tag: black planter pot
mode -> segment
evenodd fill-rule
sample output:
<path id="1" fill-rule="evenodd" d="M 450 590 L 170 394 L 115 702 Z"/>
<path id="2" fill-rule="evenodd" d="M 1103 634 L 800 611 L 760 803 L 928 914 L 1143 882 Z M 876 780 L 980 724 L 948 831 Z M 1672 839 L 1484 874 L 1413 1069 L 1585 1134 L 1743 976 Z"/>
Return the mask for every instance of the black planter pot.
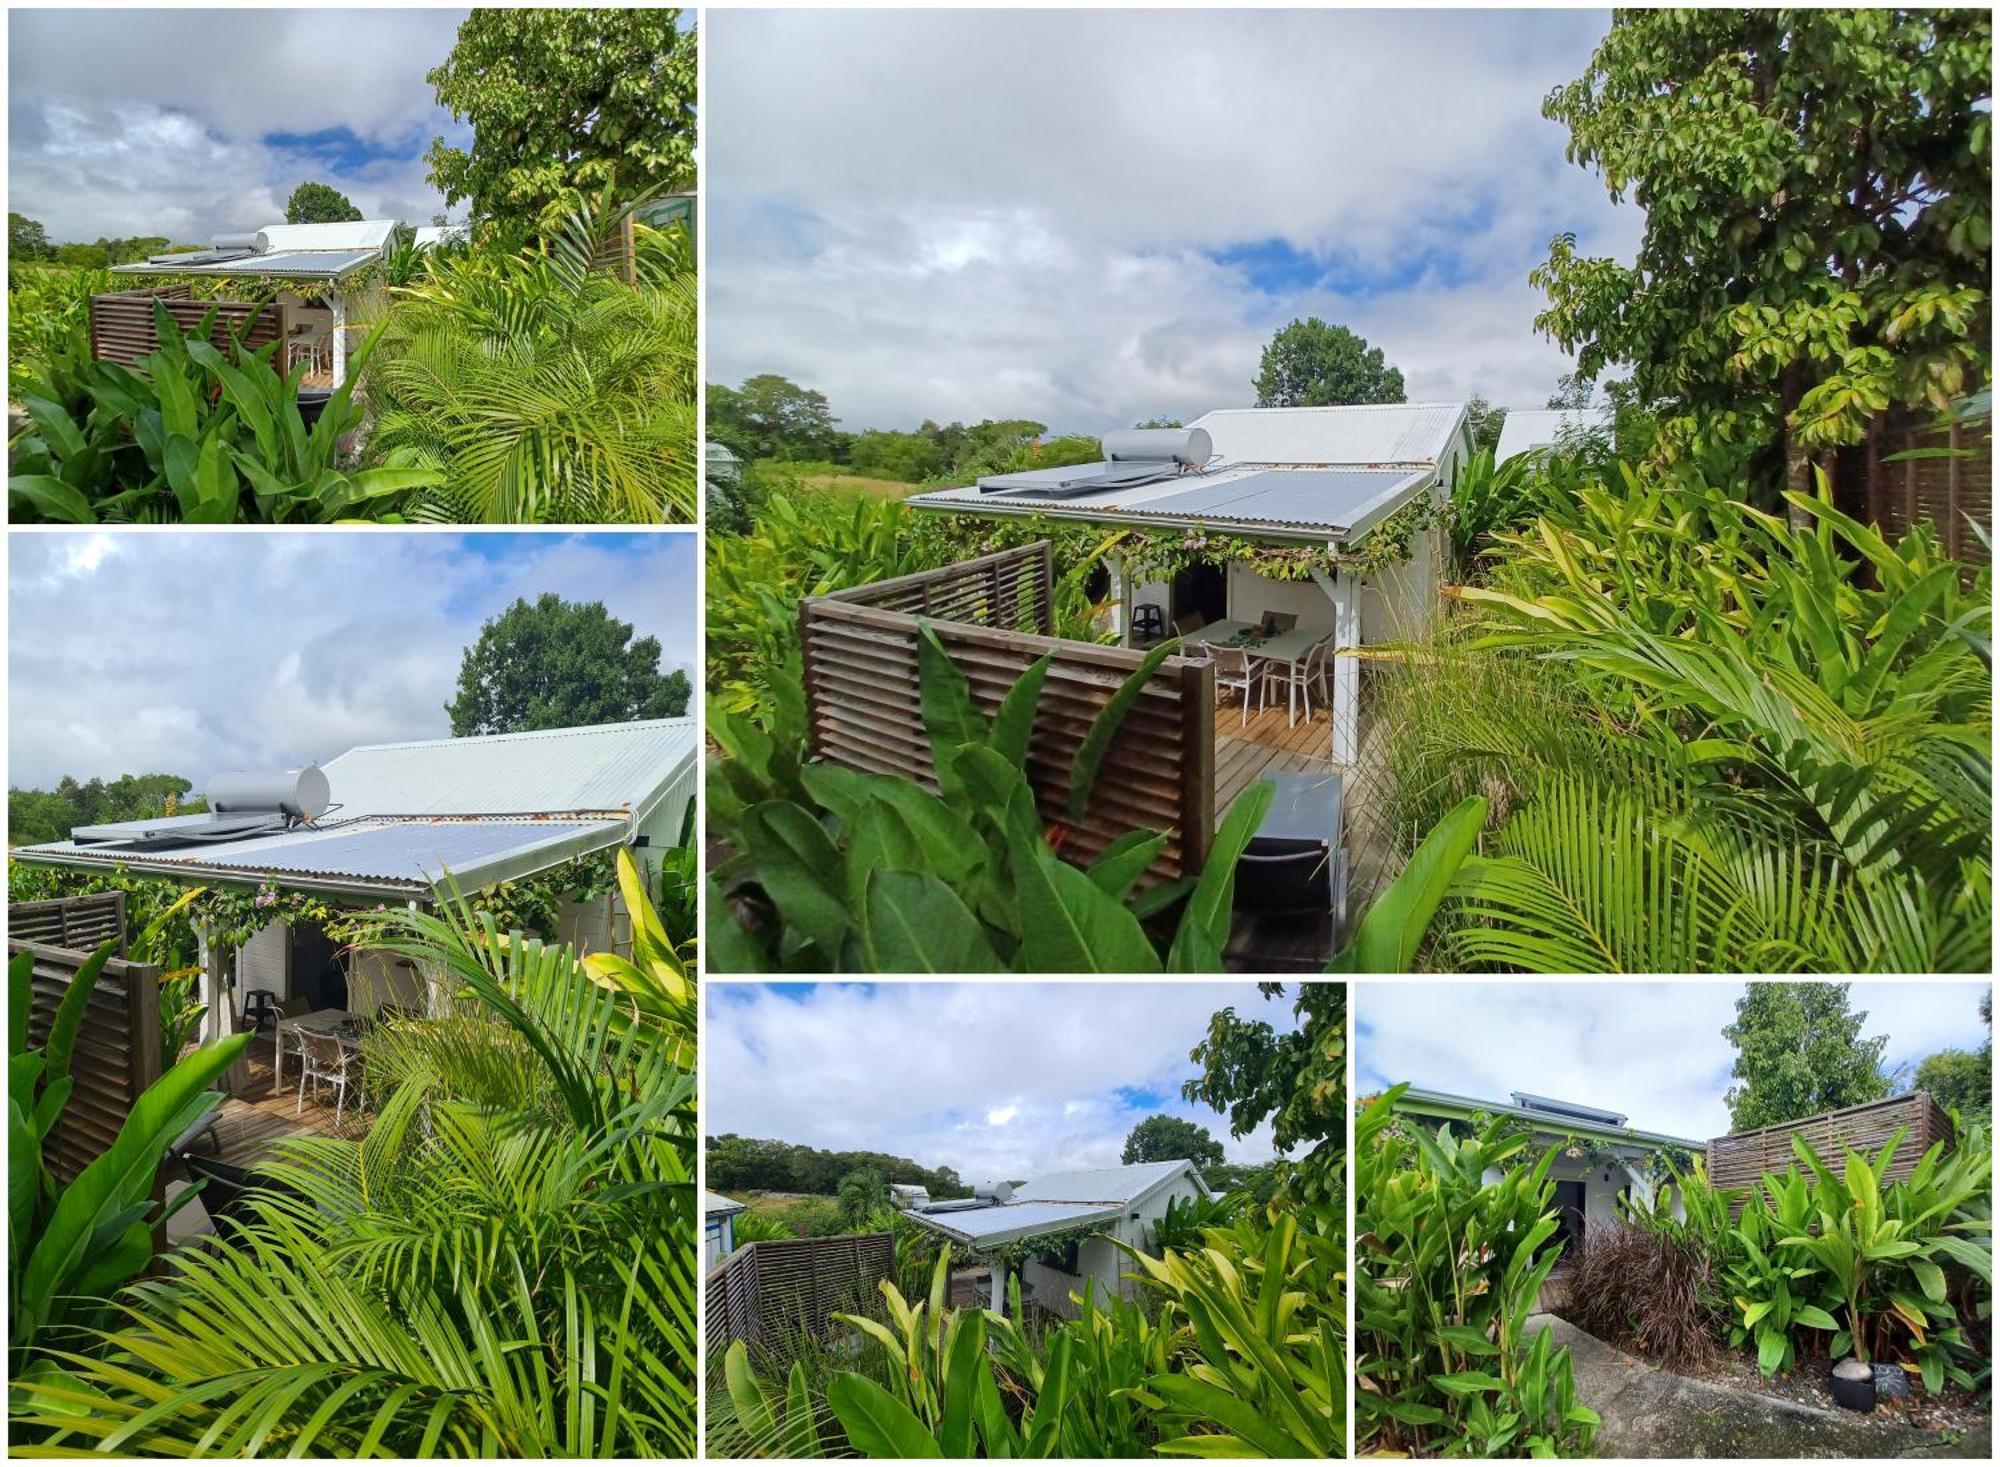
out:
<path id="1" fill-rule="evenodd" d="M 1872 1412 L 1876 1403 L 1876 1388 L 1873 1372 L 1869 1366 L 1851 1359 L 1844 1359 L 1834 1365 L 1829 1377 L 1830 1389 L 1836 1403 L 1847 1409 L 1866 1414 Z"/>
<path id="2" fill-rule="evenodd" d="M 332 395 L 330 390 L 302 389 L 298 396 L 298 406 L 302 422 L 309 431 L 322 415 Z"/>

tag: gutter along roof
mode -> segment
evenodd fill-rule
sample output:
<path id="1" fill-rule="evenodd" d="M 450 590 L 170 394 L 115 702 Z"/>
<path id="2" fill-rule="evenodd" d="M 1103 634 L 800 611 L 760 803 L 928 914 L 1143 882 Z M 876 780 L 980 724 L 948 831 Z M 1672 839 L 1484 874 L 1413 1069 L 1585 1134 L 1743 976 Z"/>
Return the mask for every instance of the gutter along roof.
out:
<path id="1" fill-rule="evenodd" d="M 275 885 L 354 897 L 401 900 L 427 898 L 448 874 L 466 891 L 533 874 L 586 854 L 624 843 L 664 802 L 692 795 L 697 763 L 694 720 L 681 718 L 507 735 L 363 746 L 331 760 L 323 769 L 335 805 L 316 820 L 198 836 L 209 816 L 181 817 L 93 827 L 88 838 L 21 848 L 11 855 L 29 863 L 93 869 L 118 868 L 185 881 Z"/>
<path id="2" fill-rule="evenodd" d="M 1407 1089 L 1395 1107 L 1398 1112 L 1418 1114 L 1441 1119 L 1467 1119 L 1476 1114 L 1519 1119 L 1529 1122 L 1538 1130 L 1554 1135 L 1587 1137 L 1624 1142 L 1654 1149 L 1668 1146 L 1690 1150 L 1703 1150 L 1707 1142 L 1612 1125 L 1597 1124 L 1569 1115 L 1508 1103 L 1468 1097 L 1413 1086 Z"/>

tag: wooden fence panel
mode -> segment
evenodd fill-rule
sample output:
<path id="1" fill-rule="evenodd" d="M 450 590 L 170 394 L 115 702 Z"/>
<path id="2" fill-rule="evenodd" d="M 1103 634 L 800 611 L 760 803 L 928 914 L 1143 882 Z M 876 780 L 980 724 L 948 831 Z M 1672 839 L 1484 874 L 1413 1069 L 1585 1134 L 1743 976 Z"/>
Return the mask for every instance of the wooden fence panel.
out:
<path id="1" fill-rule="evenodd" d="M 119 890 L 81 896 L 10 904 L 8 908 L 8 937 L 89 953 L 109 938 L 118 941 L 113 953 L 121 958 L 126 955 L 125 893 Z"/>
<path id="2" fill-rule="evenodd" d="M 1886 1170 L 1886 1181 L 1907 1179 L 1929 1146 L 1940 1140 L 1950 1143 L 1953 1134 L 1949 1117 L 1927 1092 L 1917 1092 L 1711 1140 L 1706 1148 L 1709 1179 L 1718 1188 L 1748 1192 L 1763 1176 L 1778 1174 L 1797 1165 L 1791 1137 L 1802 1136 L 1823 1161 L 1837 1168 L 1847 1149 L 1863 1153 L 1872 1159 L 1900 1127 L 1909 1130 Z"/>
<path id="3" fill-rule="evenodd" d="M 824 1336 L 834 1313 L 873 1312 L 882 1280 L 894 1278 L 896 1263 L 893 1233 L 881 1233 L 775 1240 L 744 1244 L 714 1269 L 706 1281 L 705 1347 L 711 1369 L 718 1366 L 731 1341 L 739 1340 L 777 1355 L 787 1355 L 801 1338 Z"/>
<path id="4" fill-rule="evenodd" d="M 1932 526 L 1949 554 L 1973 566 L 1990 564 L 1990 553 L 1971 525 L 1992 528 L 1992 492 L 1991 419 L 1982 417 L 1939 426 L 1933 414 L 1898 410 L 1885 415 L 1873 426 L 1865 451 L 1865 501 L 1859 508 L 1892 542 L 1921 522 Z M 1897 458 L 1914 450 L 1940 453 L 1937 457 Z"/>
<path id="5" fill-rule="evenodd" d="M 168 287 L 177 293 L 139 291 L 93 296 L 90 301 L 90 337 L 93 358 L 132 367 L 159 346 L 154 311 L 155 301 L 164 305 L 183 333 L 196 331 L 211 308 L 216 312 L 209 339 L 219 349 L 225 350 L 240 335 L 244 354 L 278 340 L 282 333 L 282 309 L 276 302 L 252 303 L 189 299 L 185 287 Z M 283 367 L 274 353 L 273 366 Z"/>
<path id="6" fill-rule="evenodd" d="M 966 678 L 976 705 L 990 718 L 1018 677 L 1044 654 L 1052 655 L 1029 748 L 1028 771 L 1041 816 L 1063 832 L 1060 852 L 1083 863 L 1134 828 L 1165 831 L 1169 840 L 1148 876 L 1158 881 L 1200 871 L 1214 828 L 1214 673 L 1208 661 L 1170 657 L 1153 673 L 1110 744 L 1083 820 L 1072 821 L 1066 805 L 1074 760 L 1095 717 L 1146 657 L 1138 650 L 1054 639 L 1050 549 L 1040 544 L 801 603 L 800 617 L 811 753 L 853 770 L 908 776 L 936 789 L 931 752 L 923 725 L 917 651 L 919 619 L 928 618 L 941 644 Z"/>
<path id="7" fill-rule="evenodd" d="M 47 1154 L 52 1169 L 67 1182 L 111 1145 L 139 1096 L 161 1075 L 158 999 L 160 969 L 113 957 L 102 969 L 87 1005 L 72 1058 L 73 1091 L 49 1139 Z M 9 933 L 9 960 L 25 951 L 34 953 L 30 1044 L 43 1042 L 72 977 L 90 953 L 15 938 Z"/>

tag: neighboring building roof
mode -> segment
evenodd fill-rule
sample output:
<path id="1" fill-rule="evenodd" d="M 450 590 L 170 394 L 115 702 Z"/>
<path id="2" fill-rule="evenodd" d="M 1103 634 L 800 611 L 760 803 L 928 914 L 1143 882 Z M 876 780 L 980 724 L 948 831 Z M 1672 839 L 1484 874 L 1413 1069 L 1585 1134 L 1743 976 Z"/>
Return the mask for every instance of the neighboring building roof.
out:
<path id="1" fill-rule="evenodd" d="M 1495 451 L 1496 465 L 1524 453 L 1557 446 L 1565 435 L 1597 428 L 1608 428 L 1610 421 L 1609 407 L 1600 406 L 1581 410 L 1508 410 L 1502 423 L 1501 432 Z"/>
<path id="2" fill-rule="evenodd" d="M 1413 500 L 1435 481 L 1439 464 L 1463 429 L 1466 408 L 1461 403 L 1283 409 L 1236 409 L 1211 412 L 1188 426 L 1207 431 L 1217 458 L 1209 466 L 1126 486 L 1078 491 L 1035 482 L 1031 476 L 1004 476 L 975 485 L 913 495 L 905 502 L 921 507 L 989 516 L 1042 516 L 1107 524 L 1151 523 L 1160 527 L 1210 530 L 1262 539 L 1319 541 L 1355 539 Z"/>
<path id="3" fill-rule="evenodd" d="M 324 765 L 333 804 L 316 822 L 278 831 L 197 841 L 186 817 L 96 827 L 88 843 L 69 841 L 22 848 L 11 854 L 32 863 L 97 868 L 118 866 L 187 880 L 270 881 L 290 887 L 402 899 L 427 895 L 449 873 L 465 891 L 526 875 L 628 840 L 637 826 L 670 798 L 692 798 L 697 771 L 697 734 L 691 717 L 507 735 L 362 746 Z M 143 840 L 167 828 L 176 838 Z"/>
<path id="4" fill-rule="evenodd" d="M 949 1201 L 909 1210 L 904 1216 L 975 1249 L 987 1249 L 1029 1237 L 1066 1232 L 1099 1223 L 1117 1221 L 1148 1196 L 1185 1173 L 1204 1196 L 1212 1195 L 1191 1162 L 1181 1160 L 1048 1175 L 1022 1185 L 1007 1202 Z"/>
<path id="5" fill-rule="evenodd" d="M 1622 1125 L 1624 1118 L 1616 1113 L 1550 1101 L 1518 1091 L 1515 1098 L 1535 1103 L 1523 1104 L 1485 1100 L 1411 1086 L 1404 1093 L 1395 1107 L 1398 1111 L 1444 1119 L 1467 1119 L 1476 1114 L 1520 1119 L 1531 1123 L 1538 1130 L 1552 1135 L 1588 1137 L 1628 1143 L 1652 1149 L 1667 1147 L 1701 1151 L 1707 1142 L 1635 1129 Z M 1583 1119 L 1585 1113 L 1614 1118 L 1615 1123 Z"/>
<path id="6" fill-rule="evenodd" d="M 462 243 L 470 240 L 470 224 L 458 224 L 442 226 L 430 225 L 416 227 L 412 241 L 413 246 L 419 250 L 435 247 L 449 243 Z"/>
<path id="7" fill-rule="evenodd" d="M 213 248 L 152 256 L 146 261 L 112 267 L 112 273 L 138 275 L 206 275 L 226 277 L 268 277 L 336 280 L 380 259 L 399 224 L 397 220 L 368 220 L 337 223 L 292 225 L 270 224 L 248 236 L 218 236 Z"/>
<path id="8" fill-rule="evenodd" d="M 746 1211 L 748 1205 L 703 1189 L 702 1194 L 704 1217 L 726 1216 Z"/>
<path id="9" fill-rule="evenodd" d="M 1223 461 L 1333 465 L 1438 465 L 1467 419 L 1466 403 L 1439 403 L 1342 405 L 1322 407 L 1226 409 L 1211 411 L 1187 426 L 1208 431 L 1215 451 Z"/>

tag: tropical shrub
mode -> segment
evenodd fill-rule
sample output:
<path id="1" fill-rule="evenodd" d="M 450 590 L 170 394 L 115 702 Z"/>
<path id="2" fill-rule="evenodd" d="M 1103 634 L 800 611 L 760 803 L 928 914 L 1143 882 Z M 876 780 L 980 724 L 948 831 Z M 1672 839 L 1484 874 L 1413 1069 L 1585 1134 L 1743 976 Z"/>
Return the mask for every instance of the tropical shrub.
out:
<path id="1" fill-rule="evenodd" d="M 1550 1243 L 1557 1229 L 1549 1171 L 1553 1148 L 1531 1163 L 1523 1156 L 1531 1140 L 1497 1119 L 1466 1136 L 1391 1125 L 1394 1105 L 1407 1087 L 1398 1085 L 1375 1099 L 1357 1117 L 1355 1133 L 1357 1439 L 1362 1452 L 1489 1456 L 1586 1455 L 1600 1418 L 1575 1397 L 1568 1351 L 1554 1345 L 1546 1329 L 1524 1341 L 1525 1321 L 1538 1310 L 1541 1288 L 1561 1255 Z"/>
<path id="2" fill-rule="evenodd" d="M 14 442 L 8 491 L 16 518 L 73 523 L 179 520 L 192 523 L 333 521 L 366 510 L 390 509 L 409 491 L 436 481 L 433 471 L 396 464 L 355 472 L 344 466 L 340 442 L 366 415 L 352 393 L 377 339 L 373 337 L 354 354 L 349 380 L 333 392 L 317 421 L 308 430 L 298 407 L 305 366 L 281 374 L 271 364 L 278 342 L 247 353 L 224 353 L 211 344 L 212 317 L 184 335 L 162 303 L 154 303 L 158 347 L 131 369 L 105 360 L 70 363 L 23 403 L 34 426 Z"/>
<path id="3" fill-rule="evenodd" d="M 89 297 L 114 290 L 116 279 L 105 269 L 8 261 L 8 395 L 11 403 L 36 391 L 38 383 L 52 373 L 74 370 L 89 360 Z"/>
<path id="4" fill-rule="evenodd" d="M 745 721 L 724 720 L 717 741 L 739 755 L 711 763 L 710 825 L 737 853 L 712 874 L 709 953 L 719 971 L 1044 972 L 1218 971 L 1230 930 L 1235 864 L 1269 806 L 1272 787 L 1261 782 L 1239 798 L 1222 823 L 1201 876 L 1137 889 L 1165 842 L 1165 833 L 1135 831 L 1113 842 L 1086 870 L 1063 861 L 1045 834 L 1026 772 L 1027 752 L 1048 656 L 1023 673 L 991 722 L 974 706 L 965 678 L 926 623 L 918 640 L 922 701 L 941 793 L 933 794 L 912 779 L 863 773 L 825 764 L 805 766 Z M 1138 691 L 1176 644 L 1156 647 L 1100 711 L 1073 762 L 1069 809 L 1079 816 L 1087 807 L 1098 764 Z M 1162 951 L 1143 923 L 1184 898 L 1180 916 Z"/>
<path id="5" fill-rule="evenodd" d="M 1670 1231 L 1592 1220 L 1568 1270 L 1566 1319 L 1587 1333 L 1679 1370 L 1697 1369 L 1709 1360 L 1729 1314 L 1706 1249 Z"/>
<path id="6" fill-rule="evenodd" d="M 72 1060 L 88 1001 L 115 944 L 106 941 L 77 968 L 40 1047 L 29 1046 L 34 954 L 25 951 L 9 963 L 9 1270 L 10 1378 L 18 1387 L 59 1377 L 62 1361 L 106 1315 L 105 1297 L 143 1272 L 153 1260 L 155 1231 L 171 1210 L 152 1201 L 154 1184 L 168 1147 L 222 1100 L 209 1086 L 239 1060 L 251 1036 L 234 1036 L 174 1064 L 138 1098 L 111 1145 L 68 1183 L 60 1182 L 43 1151 L 73 1092 Z"/>
<path id="7" fill-rule="evenodd" d="M 435 1033 L 432 1066 L 412 1064 L 361 1141 L 291 1137 L 263 1167 L 273 1180 L 230 1234 L 174 1251 L 166 1271 L 121 1295 L 122 1321 L 14 1391 L 13 1431 L 43 1451 L 151 1455 L 690 1457 L 695 1453 L 695 994 L 643 897 L 643 879 L 622 852 L 619 873 L 634 916 L 633 956 L 591 955 L 507 934 L 453 893 L 438 913 L 386 912 L 368 941 L 441 976 L 456 995 L 448 1021 L 407 1020 L 392 1027 L 406 1059 Z"/>
<path id="8" fill-rule="evenodd" d="M 697 502 L 695 382 L 697 285 L 680 234 L 632 224 L 636 244 L 634 277 L 625 279 L 602 246 L 618 233 L 618 212 L 603 203 L 574 215 L 544 249 L 451 252 L 428 260 L 423 274 L 396 291 L 367 391 L 376 416 L 368 447 L 371 462 L 418 465 L 432 474 L 411 512 L 420 519 L 499 523 L 580 522 L 655 523 L 695 519 Z"/>

